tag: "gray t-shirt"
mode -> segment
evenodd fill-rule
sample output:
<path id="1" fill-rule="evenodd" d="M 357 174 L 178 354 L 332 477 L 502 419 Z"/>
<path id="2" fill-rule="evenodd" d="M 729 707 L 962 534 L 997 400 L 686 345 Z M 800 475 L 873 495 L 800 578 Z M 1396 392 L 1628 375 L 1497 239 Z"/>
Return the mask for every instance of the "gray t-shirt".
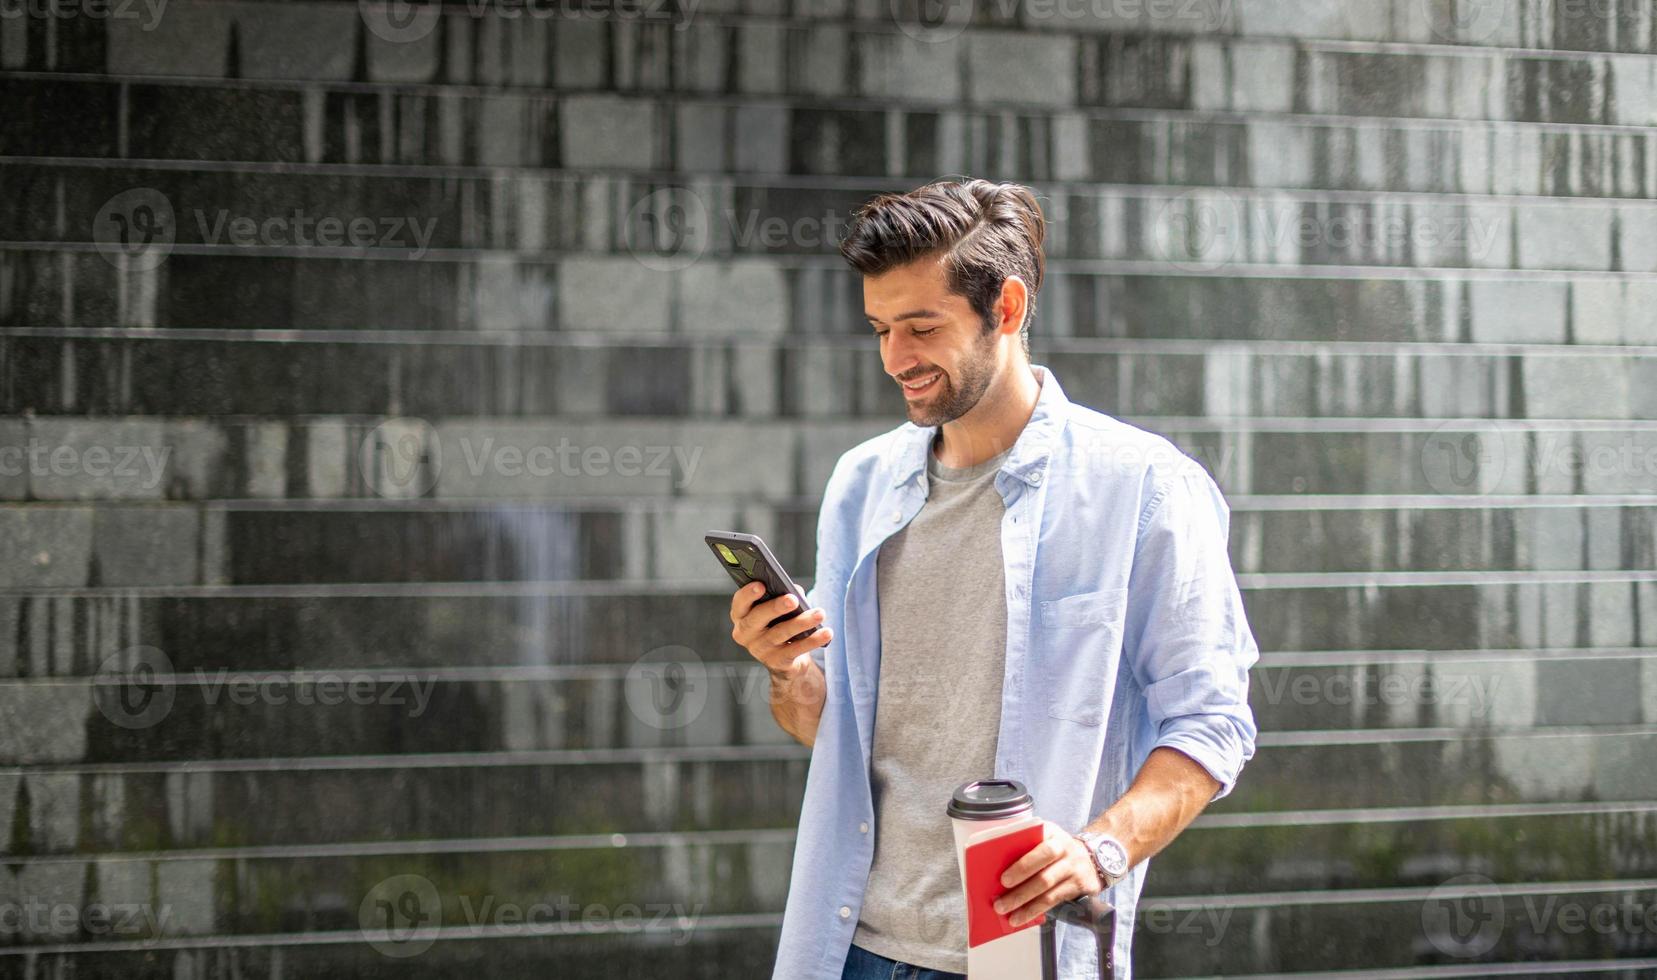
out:
<path id="1" fill-rule="evenodd" d="M 881 652 L 871 766 L 871 784 L 875 815 L 873 862 L 853 943 L 882 956 L 936 970 L 965 973 L 967 941 L 964 902 L 946 807 L 953 790 L 966 781 L 993 777 L 1000 718 L 1007 626 L 1001 527 L 1005 505 L 993 482 L 1008 453 L 964 469 L 945 467 L 929 452 L 929 499 L 910 523 L 880 546 L 877 570 Z"/>

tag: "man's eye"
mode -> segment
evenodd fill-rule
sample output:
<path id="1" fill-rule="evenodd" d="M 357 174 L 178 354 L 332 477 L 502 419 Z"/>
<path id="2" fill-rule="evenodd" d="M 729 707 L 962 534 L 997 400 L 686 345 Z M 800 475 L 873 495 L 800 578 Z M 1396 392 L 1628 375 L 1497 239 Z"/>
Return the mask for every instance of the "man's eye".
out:
<path id="1" fill-rule="evenodd" d="M 929 328 L 925 329 L 918 329 L 914 330 L 914 335 L 924 337 L 936 332 L 937 328 Z"/>

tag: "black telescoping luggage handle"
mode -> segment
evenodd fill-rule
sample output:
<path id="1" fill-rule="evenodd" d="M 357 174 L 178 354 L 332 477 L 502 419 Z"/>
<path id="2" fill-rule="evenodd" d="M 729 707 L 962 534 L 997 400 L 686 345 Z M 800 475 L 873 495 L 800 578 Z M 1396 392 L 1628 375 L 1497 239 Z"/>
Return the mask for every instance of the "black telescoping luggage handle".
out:
<path id="1" fill-rule="evenodd" d="M 1043 980 L 1058 980 L 1056 922 L 1063 921 L 1087 929 L 1094 935 L 1097 945 L 1101 979 L 1108 980 L 1114 976 L 1113 957 L 1115 922 L 1114 908 L 1099 895 L 1065 901 L 1047 912 L 1041 925 L 1042 969 Z"/>

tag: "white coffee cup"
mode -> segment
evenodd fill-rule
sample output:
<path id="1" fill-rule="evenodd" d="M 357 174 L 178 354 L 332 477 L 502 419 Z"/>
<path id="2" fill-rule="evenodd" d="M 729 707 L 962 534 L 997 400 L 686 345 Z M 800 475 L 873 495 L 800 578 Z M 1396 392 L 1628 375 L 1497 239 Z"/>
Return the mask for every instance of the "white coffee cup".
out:
<path id="1" fill-rule="evenodd" d="M 1033 813 L 1033 800 L 1024 785 L 1017 780 L 992 779 L 967 782 L 955 790 L 946 811 L 952 822 L 958 867 L 965 890 L 965 850 L 971 837 L 987 830 L 1005 828 L 1017 824 L 1029 823 Z"/>
<path id="2" fill-rule="evenodd" d="M 1038 825 L 1042 822 L 1035 816 L 1032 797 L 1022 783 L 1007 778 L 967 782 L 955 790 L 946 811 L 952 822 L 958 869 L 961 876 L 963 895 L 966 891 L 965 854 L 968 845 L 1028 825 Z M 1012 980 L 1040 976 L 1040 930 L 1031 927 L 968 950 L 968 980 Z"/>

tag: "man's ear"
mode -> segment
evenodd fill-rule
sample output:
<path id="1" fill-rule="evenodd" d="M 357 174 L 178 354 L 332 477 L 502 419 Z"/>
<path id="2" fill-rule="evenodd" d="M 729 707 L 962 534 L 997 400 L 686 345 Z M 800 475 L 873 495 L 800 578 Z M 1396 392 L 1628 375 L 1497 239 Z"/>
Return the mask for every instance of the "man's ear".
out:
<path id="1" fill-rule="evenodd" d="M 1006 277 L 994 308 L 996 332 L 1004 334 L 1017 334 L 1023 325 L 1027 311 L 1028 299 L 1028 288 L 1023 279 L 1017 275 Z"/>

